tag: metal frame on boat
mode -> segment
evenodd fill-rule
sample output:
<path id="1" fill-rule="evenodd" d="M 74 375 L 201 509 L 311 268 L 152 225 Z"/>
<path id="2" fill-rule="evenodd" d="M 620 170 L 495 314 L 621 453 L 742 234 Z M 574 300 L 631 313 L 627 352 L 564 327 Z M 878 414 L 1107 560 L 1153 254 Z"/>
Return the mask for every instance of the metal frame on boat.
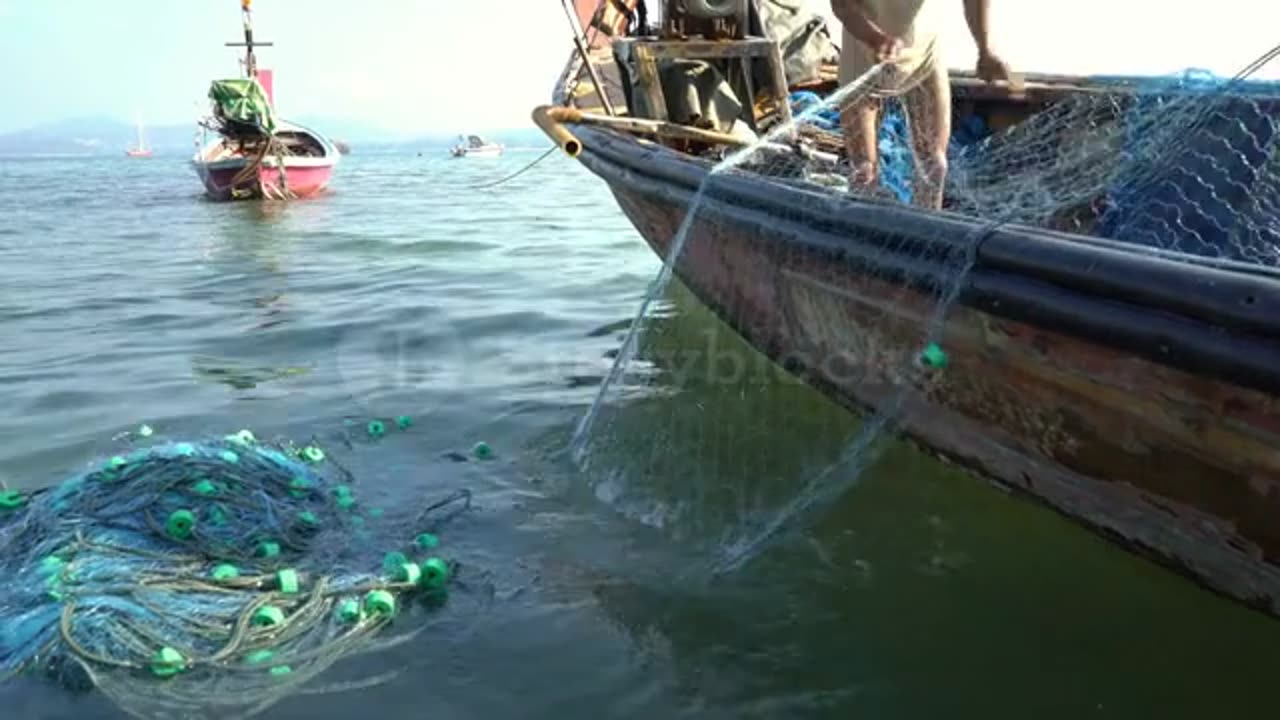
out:
<path id="1" fill-rule="evenodd" d="M 701 301 L 759 350 L 849 409 L 876 410 L 910 386 L 899 420 L 907 435 L 932 451 L 1052 507 L 1121 544 L 1177 569 L 1215 590 L 1274 615 L 1280 610 L 1280 271 L 1255 265 L 1190 258 L 1088 236 L 1017 225 L 995 225 L 953 212 L 923 210 L 737 173 L 720 176 L 701 202 L 673 270 Z M 694 196 L 715 163 L 691 150 L 742 141 L 652 118 L 597 115 L 577 108 L 545 106 L 534 110 L 534 120 L 552 139 L 610 187 L 618 205 L 656 253 L 664 258 Z M 955 107 L 1027 114 L 1077 93 L 1096 92 L 1111 81 L 1032 75 L 1017 89 L 985 85 L 963 72 L 952 75 Z M 937 298 L 923 289 L 936 286 L 961 247 L 971 258 L 940 340 L 950 358 L 946 371 L 908 371 Z M 576 54 L 555 95 L 566 105 L 591 103 L 596 95 L 580 90 L 584 52 Z M 600 64 L 599 43 L 590 63 L 610 89 L 628 85 L 610 64 Z M 637 107 L 624 92 L 618 107 Z"/>

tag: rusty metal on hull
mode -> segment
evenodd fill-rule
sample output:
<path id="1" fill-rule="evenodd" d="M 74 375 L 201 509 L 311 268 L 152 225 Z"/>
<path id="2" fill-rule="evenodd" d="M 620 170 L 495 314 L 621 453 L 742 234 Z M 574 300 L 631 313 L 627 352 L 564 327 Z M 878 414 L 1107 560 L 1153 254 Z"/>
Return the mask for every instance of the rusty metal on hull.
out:
<path id="1" fill-rule="evenodd" d="M 945 372 L 902 371 L 919 351 L 934 296 L 913 291 L 913 273 L 929 273 L 917 256 L 892 258 L 868 250 L 954 241 L 978 224 L 959 216 L 864 202 L 769 184 L 770 199 L 752 195 L 751 179 L 725 178 L 700 206 L 675 271 L 703 302 L 762 352 L 852 410 L 875 409 L 908 384 L 915 386 L 899 418 L 908 435 L 927 447 L 1049 505 L 1100 532 L 1253 607 L 1280 616 L 1280 356 L 1280 275 L 1237 267 L 1221 270 L 1123 251 L 1111 243 L 1027 228 L 1002 228 L 984 237 L 956 307 L 949 312 L 943 341 L 951 363 Z M 620 207 L 657 253 L 664 257 L 707 163 L 609 131 L 581 125 L 568 128 L 582 144 L 581 161 L 609 185 Z"/>

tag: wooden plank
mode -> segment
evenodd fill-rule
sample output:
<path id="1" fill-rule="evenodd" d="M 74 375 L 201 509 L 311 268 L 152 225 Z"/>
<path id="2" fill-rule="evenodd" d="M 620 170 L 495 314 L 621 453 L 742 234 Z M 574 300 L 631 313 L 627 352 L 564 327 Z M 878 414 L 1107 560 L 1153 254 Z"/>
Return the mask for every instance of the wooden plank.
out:
<path id="1" fill-rule="evenodd" d="M 783 63 L 779 46 L 771 41 L 767 41 L 768 49 L 767 61 L 771 73 L 778 113 L 783 124 L 790 124 L 792 120 L 789 99 L 789 91 L 783 67 Z"/>
<path id="2" fill-rule="evenodd" d="M 656 81 L 656 61 L 676 59 L 699 60 L 740 60 L 747 78 L 751 78 L 752 60 L 760 59 L 768 64 L 772 97 L 781 121 L 788 124 L 792 118 L 788 100 L 789 90 L 785 77 L 780 49 L 777 43 L 768 38 L 754 38 L 744 40 L 722 41 L 689 40 L 671 41 L 659 41 L 639 39 L 618 40 L 615 44 L 615 51 L 620 59 L 628 57 L 634 58 L 639 76 L 639 83 L 649 101 L 661 101 L 661 87 Z M 753 83 L 749 80 L 745 83 L 748 97 L 744 99 L 744 105 L 754 108 L 756 104 Z M 646 60 L 650 63 L 657 90 L 651 90 L 645 72 Z M 663 114 L 656 119 L 669 120 L 664 101 L 660 105 L 652 104 L 651 108 L 661 107 Z M 758 129 L 754 112 L 750 119 L 753 129 Z"/>
<path id="3" fill-rule="evenodd" d="M 771 50 L 777 50 L 776 42 L 768 39 L 755 39 L 728 41 L 707 41 L 699 40 L 677 41 L 661 41 L 638 39 L 627 39 L 616 41 L 615 46 L 626 45 L 635 50 L 642 48 L 654 58 L 659 60 L 674 59 L 720 59 L 754 57 L 767 57 Z"/>
<path id="4" fill-rule="evenodd" d="M 664 121 L 669 120 L 669 114 L 656 65 L 656 61 L 646 45 L 638 44 L 631 48 L 636 69 L 639 88 L 643 94 L 647 105 L 648 115 L 654 119 Z"/>

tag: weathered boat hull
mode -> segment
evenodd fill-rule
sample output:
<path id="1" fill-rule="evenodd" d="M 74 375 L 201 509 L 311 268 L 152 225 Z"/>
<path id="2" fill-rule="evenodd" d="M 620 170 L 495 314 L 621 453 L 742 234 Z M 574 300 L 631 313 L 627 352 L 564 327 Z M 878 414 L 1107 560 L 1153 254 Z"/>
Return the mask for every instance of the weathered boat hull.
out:
<path id="1" fill-rule="evenodd" d="M 247 165 L 247 161 L 241 161 L 215 163 L 194 163 L 197 174 L 204 185 L 206 194 L 210 199 L 221 201 L 244 199 L 260 199 L 264 198 L 263 187 L 267 189 L 267 197 L 282 197 L 286 186 L 278 167 L 264 165 L 246 179 L 236 182 L 237 177 Z M 285 175 L 289 192 L 296 198 L 309 198 L 320 194 L 327 189 L 333 174 L 333 164 L 317 165 L 301 165 L 285 162 Z"/>
<path id="2" fill-rule="evenodd" d="M 702 301 L 762 352 L 851 409 L 891 412 L 907 434 L 939 453 L 1047 504 L 1118 541 L 1256 608 L 1280 615 L 1280 346 L 1280 276 L 1254 268 L 1217 269 L 1126 249 L 1113 243 L 1029 228 L 988 229 L 962 216 L 832 196 L 803 188 L 722 175 L 700 205 L 674 270 Z M 582 145 L 580 160 L 609 185 L 621 208 L 655 251 L 664 258 L 708 164 L 604 129 L 581 125 L 568 128 Z M 941 343 L 949 356 L 948 368 L 929 370 L 916 362 L 948 277 L 957 282 L 945 321 Z M 960 274 L 955 258 L 923 251 L 979 237 L 968 269 Z"/>
<path id="3" fill-rule="evenodd" d="M 287 138 L 296 146 L 306 148 L 310 154 L 265 156 L 253 171 L 246 173 L 246 168 L 255 164 L 255 159 L 228 148 L 218 136 L 203 146 L 192 159 L 192 165 L 204 186 L 207 197 L 215 201 L 246 200 L 288 197 L 302 199 L 316 196 L 327 190 L 341 156 L 336 145 L 317 132 L 292 123 L 282 123 L 276 136 Z"/>

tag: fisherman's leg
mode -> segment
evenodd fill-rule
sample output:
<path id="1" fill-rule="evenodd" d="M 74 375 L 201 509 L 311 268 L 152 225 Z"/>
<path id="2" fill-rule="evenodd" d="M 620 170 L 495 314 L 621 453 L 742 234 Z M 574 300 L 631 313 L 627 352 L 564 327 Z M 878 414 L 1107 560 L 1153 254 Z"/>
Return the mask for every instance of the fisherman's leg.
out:
<path id="1" fill-rule="evenodd" d="M 902 97 L 912 144 L 915 163 L 912 191 L 913 204 L 932 209 L 941 208 L 947 169 L 947 152 L 951 131 L 951 103 L 949 77 L 945 67 L 938 64 L 933 72 Z"/>
<path id="2" fill-rule="evenodd" d="M 850 166 L 850 191 L 855 192 L 867 192 L 878 182 L 878 151 L 877 142 L 879 119 L 880 101 L 873 98 L 862 98 L 842 109 L 840 114 L 846 149 Z"/>

